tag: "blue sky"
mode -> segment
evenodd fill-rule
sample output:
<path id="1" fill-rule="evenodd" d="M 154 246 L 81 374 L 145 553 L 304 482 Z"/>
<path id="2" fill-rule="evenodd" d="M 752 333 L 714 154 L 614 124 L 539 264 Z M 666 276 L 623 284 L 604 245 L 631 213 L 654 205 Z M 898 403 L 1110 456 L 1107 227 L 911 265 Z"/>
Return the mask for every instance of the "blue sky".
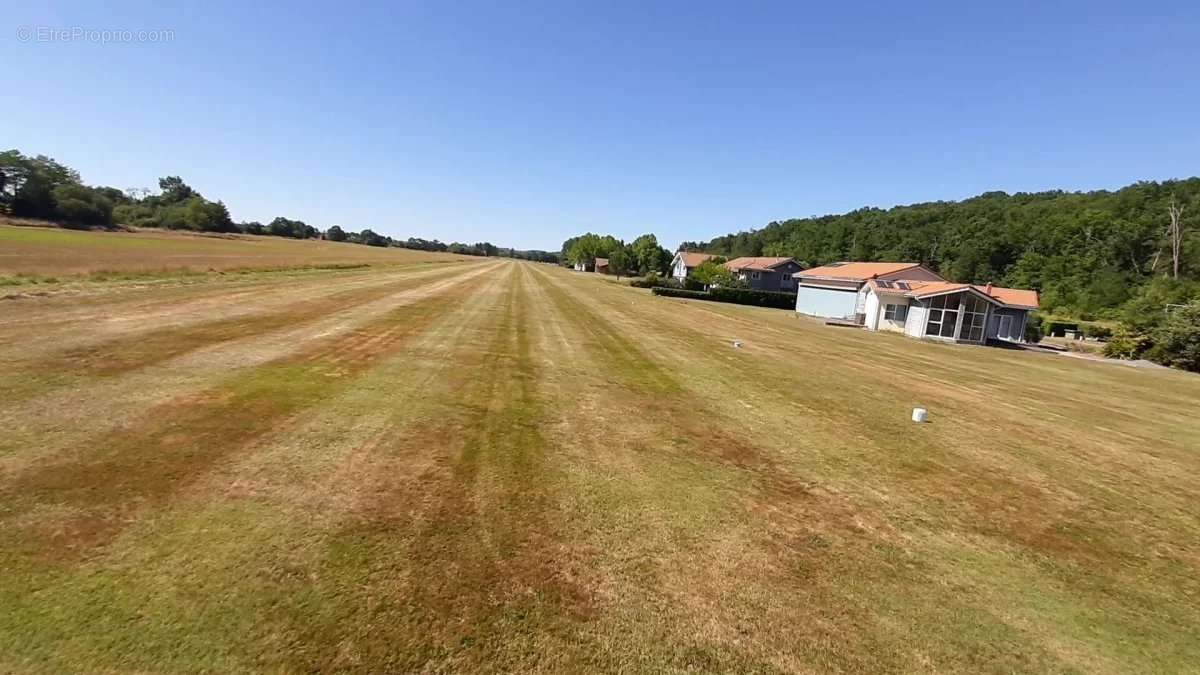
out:
<path id="1" fill-rule="evenodd" d="M 225 200 L 235 219 L 268 221 L 276 215 L 388 234 L 555 249 L 565 237 L 588 230 L 630 238 L 652 230 L 666 246 L 763 225 L 771 220 L 930 200 L 962 198 L 988 190 L 1096 189 L 1200 173 L 1200 88 L 1194 81 L 1200 61 L 1200 3 L 866 3 L 557 2 L 299 3 L 26 3 L 6 9 L 0 44 L 4 106 L 0 145 L 48 155 L 79 169 L 88 183 L 153 187 L 159 175 L 178 174 L 208 197 Z M 20 27 L 174 30 L 170 43 L 21 42 L 16 33 Z"/>

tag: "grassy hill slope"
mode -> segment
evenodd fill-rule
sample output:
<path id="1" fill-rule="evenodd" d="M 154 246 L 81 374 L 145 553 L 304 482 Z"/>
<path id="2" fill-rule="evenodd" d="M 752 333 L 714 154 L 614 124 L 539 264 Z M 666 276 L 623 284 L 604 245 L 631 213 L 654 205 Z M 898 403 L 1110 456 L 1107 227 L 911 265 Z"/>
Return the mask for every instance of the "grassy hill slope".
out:
<path id="1" fill-rule="evenodd" d="M 446 261 L 463 260 L 462 256 L 316 240 L 300 240 L 277 237 L 230 234 L 206 234 L 158 230 L 118 231 L 93 231 L 17 226 L 0 221 L 0 277 L 21 275 L 64 276 L 103 273 L 157 273 L 164 272 L 257 269 Z"/>

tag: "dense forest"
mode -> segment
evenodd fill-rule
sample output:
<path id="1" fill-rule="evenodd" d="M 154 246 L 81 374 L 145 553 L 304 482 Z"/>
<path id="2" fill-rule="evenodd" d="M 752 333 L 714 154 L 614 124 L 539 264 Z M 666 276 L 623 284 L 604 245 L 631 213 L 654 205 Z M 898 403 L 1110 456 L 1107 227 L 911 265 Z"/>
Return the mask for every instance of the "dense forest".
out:
<path id="1" fill-rule="evenodd" d="M 1016 193 L 991 192 L 961 201 L 924 203 L 885 209 L 865 208 L 845 214 L 773 222 L 760 229 L 719 237 L 708 242 L 685 242 L 681 248 L 730 256 L 791 256 L 808 267 L 841 260 L 920 262 L 955 281 L 996 284 L 1040 290 L 1043 311 L 1086 319 L 1119 317 L 1123 306 L 1135 299 L 1153 279 L 1179 279 L 1179 287 L 1191 286 L 1200 276 L 1200 237 L 1188 235 L 1189 225 L 1200 219 L 1200 177 L 1177 181 L 1137 183 L 1116 191 Z M 1181 210 L 1180 237 L 1171 241 L 1172 203 Z"/>
<path id="2" fill-rule="evenodd" d="M 285 237 L 300 239 L 319 239 L 382 247 L 389 246 L 481 256 L 502 256 L 557 263 L 557 253 L 542 251 L 527 251 L 499 247 L 487 242 L 471 244 L 438 242 L 415 238 L 399 240 L 364 229 L 355 233 L 335 224 L 323 231 L 300 220 L 278 217 L 266 224 L 256 221 L 234 222 L 224 202 L 207 199 L 178 176 L 167 176 L 158 180 L 158 193 L 146 188 L 120 188 L 84 185 L 78 172 L 46 156 L 27 156 L 16 150 L 0 152 L 0 213 L 12 216 L 55 221 L 69 227 L 111 227 L 124 226 Z"/>

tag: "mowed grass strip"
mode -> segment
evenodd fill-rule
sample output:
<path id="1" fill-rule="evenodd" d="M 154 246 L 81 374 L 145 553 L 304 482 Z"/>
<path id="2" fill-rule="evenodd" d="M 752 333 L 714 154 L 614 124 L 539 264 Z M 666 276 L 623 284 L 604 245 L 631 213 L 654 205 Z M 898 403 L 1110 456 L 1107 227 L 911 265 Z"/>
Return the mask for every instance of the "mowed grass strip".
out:
<path id="1" fill-rule="evenodd" d="M 296 615 L 289 661 L 295 670 L 418 671 L 451 669 L 554 670 L 580 663 L 575 627 L 590 616 L 588 591 L 577 581 L 569 534 L 557 519 L 554 475 L 547 462 L 550 449 L 542 432 L 549 402 L 537 392 L 540 375 L 531 340 L 537 309 L 530 301 L 524 265 L 512 265 L 485 296 L 492 305 L 482 323 L 463 334 L 480 340 L 456 345 L 453 364 L 424 392 L 430 417 L 395 428 L 371 443 L 372 453 L 398 461 L 418 455 L 433 465 L 416 478 L 383 471 L 368 479 L 370 499 L 360 501 L 330 540 L 328 554 L 319 567 L 322 610 L 319 617 Z M 347 590 L 346 579 L 370 579 L 371 583 Z"/>
<path id="2" fill-rule="evenodd" d="M 1199 647 L 1193 635 L 1173 628 L 1200 622 L 1197 604 L 1176 599 L 1197 597 L 1197 522 L 1184 514 L 1196 488 L 1186 478 L 1196 470 L 1197 427 L 1178 429 L 1174 417 L 1200 399 L 1196 380 L 1178 373 L 1149 373 L 979 348 L 958 348 L 830 329 L 778 313 L 740 307 L 709 311 L 707 304 L 638 299 L 638 292 L 581 275 L 558 274 L 555 279 L 612 324 L 641 335 L 640 346 L 729 420 L 746 419 L 738 431 L 775 455 L 779 467 L 848 502 L 871 547 L 860 554 L 829 558 L 825 567 L 838 570 L 846 600 L 821 606 L 866 609 L 849 629 L 833 633 L 854 643 L 831 653 L 860 660 L 859 667 L 879 667 L 893 659 L 977 669 L 980 658 L 1016 669 L 1094 669 L 1119 671 L 1139 663 L 1170 669 L 1193 659 Z M 916 427 L 907 422 L 908 407 L 923 403 L 940 414 L 931 425 Z M 1045 387 L 1044 368 L 1054 372 L 1058 387 Z M 1096 415 L 1108 404 L 1123 409 L 1117 416 Z M 912 615 L 912 621 L 889 620 L 894 611 Z M 1004 396 L 993 406 L 989 400 L 996 384 Z M 1158 389 L 1141 404 L 1135 391 Z M 740 351 L 728 346 L 733 337 L 747 341 Z"/>
<path id="3" fill-rule="evenodd" d="M 0 581 L 0 669 L 21 671 L 672 672 L 986 671 L 991 672 L 1179 672 L 1198 660 L 1198 525 L 1193 513 L 1196 434 L 1184 418 L 1200 399 L 1194 380 L 978 349 L 960 349 L 821 327 L 778 312 L 659 299 L 597 278 L 510 262 L 440 293 L 445 308 L 415 304 L 345 335 L 348 365 L 337 362 L 338 335 L 319 337 L 294 355 L 222 380 L 200 399 L 201 418 L 167 405 L 136 426 L 142 437 L 102 434 L 93 446 L 0 479 L 5 575 Z M 198 454 L 196 463 L 167 454 L 168 418 L 203 435 L 176 446 Z M 90 538 L 76 525 L 108 514 L 120 523 Z M 934 411 L 933 424 L 914 426 L 906 414 L 918 402 Z M 57 465 L 75 473 L 62 484 L 50 475 Z M 397 325 L 407 316 L 420 325 L 411 335 Z M 278 397 L 284 410 L 254 408 Z M 235 413 L 244 406 L 270 419 Z"/>
<path id="4" fill-rule="evenodd" d="M 594 650 L 578 630 L 591 620 L 586 551 L 572 546 L 573 532 L 559 520 L 556 470 L 542 429 L 556 404 L 538 391 L 545 374 L 537 340 L 537 309 L 515 263 L 369 372 L 295 424 L 308 429 L 293 446 L 285 428 L 274 428 L 248 459 L 255 469 L 224 466 L 127 531 L 101 554 L 60 569 L 39 566 L 36 577 L 10 589 L 21 625 L 0 623 L 0 638 L 14 643 L 33 628 L 63 637 L 60 651 L 27 642 L 14 652 L 65 668 L 89 661 L 120 669 L 325 670 L 366 672 L 458 669 L 585 669 Z M 72 607 L 84 607 L 88 595 L 110 608 L 84 631 L 72 631 Z M 321 428 L 336 419 L 356 445 L 339 445 Z M 170 615 L 195 597 L 212 597 L 181 618 Z M 31 586 L 44 587 L 42 604 L 17 590 Z M 136 631 L 139 637 L 136 651 L 122 637 Z M 380 416 L 393 419 L 390 427 L 378 428 Z M 178 580 L 166 582 L 169 571 L 178 569 Z M 313 452 L 309 441 L 327 449 Z"/>
<path id="5" fill-rule="evenodd" d="M 89 379 L 114 377 L 135 370 L 159 364 L 195 350 L 224 342 L 253 337 L 319 320 L 333 313 L 346 311 L 428 283 L 427 273 L 313 297 L 305 297 L 280 307 L 246 316 L 235 316 L 179 326 L 153 328 L 132 336 L 123 336 L 42 355 L 28 361 L 10 357 L 5 360 L 5 371 L 0 380 L 0 405 L 9 405 L 56 388 L 81 385 Z M 454 272 L 460 275 L 465 270 L 459 269 Z M 446 272 L 435 272 L 444 277 Z"/>
<path id="6" fill-rule="evenodd" d="M 557 316 L 566 318 L 567 339 L 582 345 L 588 355 L 586 368 L 604 380 L 602 385 L 582 374 L 563 383 L 566 388 L 591 390 L 564 421 L 563 436 L 571 438 L 581 461 L 592 466 L 577 475 L 580 511 L 599 548 L 616 554 L 603 563 L 612 584 L 623 588 L 601 632 L 627 636 L 649 635 L 634 653 L 613 655 L 640 669 L 659 669 L 766 672 L 814 669 L 867 669 L 897 662 L 895 650 L 879 643 L 866 655 L 841 647 L 865 639 L 859 627 L 870 615 L 839 597 L 839 573 L 863 573 L 846 567 L 845 560 L 871 559 L 873 549 L 888 550 L 892 545 L 885 536 L 867 536 L 868 528 L 885 528 L 883 521 L 778 459 L 772 446 L 758 444 L 754 429 L 690 388 L 683 378 L 695 366 L 658 360 L 637 344 L 636 333 L 619 331 L 607 308 L 596 305 L 595 298 L 575 293 L 554 274 L 541 273 L 545 294 Z"/>
<path id="7" fill-rule="evenodd" d="M 421 332 L 470 292 L 470 275 L 442 292 L 419 299 L 343 335 L 316 341 L 283 358 L 239 374 L 217 386 L 162 405 L 147 415 L 144 425 L 121 429 L 93 440 L 85 451 L 65 461 L 48 460 L 19 474 L 0 487 L 7 522 L 21 521 L 15 529 L 17 547 L 49 561 L 87 553 L 127 527 L 138 514 L 154 507 L 231 454 L 303 410 L 318 404 L 352 384 L 363 372 Z M 48 518 L 24 517 L 48 510 Z"/>
<path id="8" fill-rule="evenodd" d="M 109 543 L 83 558 L 53 565 L 31 556 L 0 582 L 0 603 L 10 610 L 0 616 L 0 670 L 75 672 L 86 670 L 147 671 L 281 672 L 299 670 L 294 664 L 318 654 L 342 654 L 340 663 L 352 663 L 355 640 L 388 642 L 371 623 L 375 603 L 389 603 L 404 574 L 391 566 L 406 533 L 393 526 L 384 557 L 362 547 L 358 565 L 345 565 L 343 546 L 328 547 L 361 511 L 375 513 L 381 493 L 395 494 L 406 480 L 435 492 L 438 487 L 414 474 L 438 458 L 399 452 L 403 445 L 391 442 L 416 420 L 426 424 L 455 408 L 436 392 L 462 354 L 482 351 L 496 330 L 492 311 L 501 289 L 475 275 L 476 291 L 454 299 L 426 329 L 379 357 L 352 382 L 272 428 L 185 483 L 145 517 L 138 518 Z M 50 516 L 47 510 L 28 517 Z"/>
<path id="9" fill-rule="evenodd" d="M 878 360 L 862 358 L 846 363 L 837 360 L 788 358 L 791 344 L 751 338 L 753 349 L 771 350 L 760 357 L 726 347 L 695 321 L 666 322 L 648 343 L 664 342 L 683 346 L 709 363 L 688 379 L 695 386 L 721 386 L 723 376 L 773 384 L 756 392 L 745 414 L 791 406 L 799 414 L 771 416 L 763 421 L 779 436 L 802 424 L 806 436 L 826 447 L 854 442 L 835 458 L 860 472 L 860 479 L 877 481 L 882 470 L 896 468 L 885 476 L 903 486 L 908 480 L 926 480 L 949 470 L 948 485 L 929 490 L 931 496 L 946 499 L 936 511 L 974 523 L 987 523 L 990 529 L 1007 526 L 1007 535 L 1017 540 L 1044 536 L 1043 544 L 1054 546 L 1054 526 L 1073 513 L 1053 515 L 1044 509 L 1076 508 L 1077 503 L 1049 499 L 1044 480 L 1029 481 L 1030 475 L 1008 476 L 1013 467 L 1034 471 L 1039 479 L 1078 471 L 1080 461 L 1094 462 L 1094 471 L 1077 476 L 1084 483 L 1113 470 L 1184 489 L 1197 469 L 1193 448 L 1200 444 L 1200 428 L 1175 431 L 1173 416 L 1185 412 L 1200 383 L 1181 373 L 1140 373 L 1064 361 L 1059 378 L 1077 378 L 1070 395 L 1035 399 L 1019 394 L 1024 387 L 1043 387 L 1040 378 L 1021 380 L 1021 366 L 1041 364 L 1044 358 L 1033 354 L 1014 357 L 1000 349 L 965 348 L 913 342 L 887 336 L 846 334 L 792 319 L 811 341 L 821 340 L 828 354 L 852 348 L 877 348 L 883 353 Z M 1085 375 L 1117 387 L 1153 378 L 1177 393 L 1169 402 L 1153 401 L 1154 423 L 1132 411 L 1096 410 L 1107 402 L 1124 407 L 1130 399 L 1087 387 Z M 897 397 L 934 404 L 944 418 L 915 434 L 897 435 L 905 429 L 907 405 Z M 1115 548 L 1100 555 L 1112 562 L 1115 549 L 1132 553 L 1127 532 L 1111 532 L 1109 537 L 1083 539 L 1097 543 L 1105 541 Z M 613 320 L 638 308 L 627 320 L 635 324 L 648 314 L 645 307 L 618 301 L 610 297 Z M 1104 484 L 1087 486 L 1099 505 L 1111 507 L 1112 490 Z M 981 483 L 975 493 L 993 498 L 987 503 L 962 499 L 958 491 L 968 488 L 971 477 Z M 1161 520 L 1163 509 L 1146 510 L 1137 502 L 1123 505 L 1155 521 Z M 674 311 L 689 306 L 667 301 L 661 310 Z M 1160 496 L 1181 507 L 1177 493 Z M 1092 524 L 1107 530 L 1107 518 L 1099 517 Z M 1030 416 L 1053 424 L 1030 424 Z M 977 507 L 987 509 L 970 514 L 963 509 Z M 1126 433 L 1113 437 L 1117 424 Z M 1065 432 L 1059 427 L 1069 424 L 1078 427 Z M 1076 397 L 1090 398 L 1084 408 Z M 989 398 L 997 381 L 996 401 Z M 880 455 L 892 460 L 880 466 Z M 800 401 L 791 392 L 804 393 Z"/>

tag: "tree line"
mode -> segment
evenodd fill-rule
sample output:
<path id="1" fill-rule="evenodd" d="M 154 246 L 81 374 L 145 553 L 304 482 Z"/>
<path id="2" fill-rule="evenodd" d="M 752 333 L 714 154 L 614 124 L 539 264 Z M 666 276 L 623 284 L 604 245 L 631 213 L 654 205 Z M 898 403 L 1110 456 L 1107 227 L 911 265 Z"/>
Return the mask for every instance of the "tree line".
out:
<path id="1" fill-rule="evenodd" d="M 620 276 L 646 275 L 650 274 L 663 275 L 668 271 L 673 255 L 670 251 L 659 245 L 655 234 L 643 234 L 627 244 L 611 235 L 601 235 L 589 233 L 572 237 L 564 241 L 558 255 L 564 265 L 590 264 L 597 258 L 604 258 L 608 260 L 610 273 Z"/>
<path id="2" fill-rule="evenodd" d="M 498 247 L 488 242 L 477 243 L 472 245 L 457 243 L 446 244 L 437 240 L 428 240 L 412 237 L 396 244 L 405 248 L 420 250 L 492 257 L 504 257 L 557 264 L 560 260 L 558 253 L 539 250 L 525 250 L 503 247 Z"/>
<path id="3" fill-rule="evenodd" d="M 1039 290 L 1044 308 L 1054 314 L 1084 318 L 1118 317 L 1122 306 L 1136 297 L 1145 285 L 1161 277 L 1195 282 L 1200 274 L 1200 240 L 1187 236 L 1177 239 L 1173 248 L 1169 241 L 1172 204 L 1193 216 L 1200 213 L 1200 177 L 1177 181 L 1137 183 L 1116 191 L 1016 193 L 991 192 L 961 201 L 947 201 L 900 206 L 889 209 L 865 208 L 844 214 L 772 222 L 762 228 L 719 237 L 706 242 L 685 242 L 682 248 L 731 256 L 789 256 L 809 267 L 842 260 L 919 262 L 954 281 L 1005 285 Z"/>
<path id="4" fill-rule="evenodd" d="M 256 221 L 234 222 L 225 203 L 206 198 L 177 175 L 159 178 L 157 194 L 146 188 L 130 188 L 123 190 L 106 186 L 90 186 L 83 183 L 78 172 L 44 155 L 27 156 L 14 149 L 0 152 L 0 212 L 11 216 L 54 221 L 69 227 L 112 227 L 123 226 L 284 237 L 299 239 L 321 239 L 381 247 L 397 247 L 480 256 L 502 256 L 546 262 L 558 262 L 558 255 L 552 252 L 519 250 L 498 247 L 488 242 L 465 244 L 455 242 L 448 244 L 416 238 L 402 240 L 379 234 L 370 229 L 353 232 L 334 224 L 323 231 L 300 220 L 278 217 L 266 224 Z"/>

